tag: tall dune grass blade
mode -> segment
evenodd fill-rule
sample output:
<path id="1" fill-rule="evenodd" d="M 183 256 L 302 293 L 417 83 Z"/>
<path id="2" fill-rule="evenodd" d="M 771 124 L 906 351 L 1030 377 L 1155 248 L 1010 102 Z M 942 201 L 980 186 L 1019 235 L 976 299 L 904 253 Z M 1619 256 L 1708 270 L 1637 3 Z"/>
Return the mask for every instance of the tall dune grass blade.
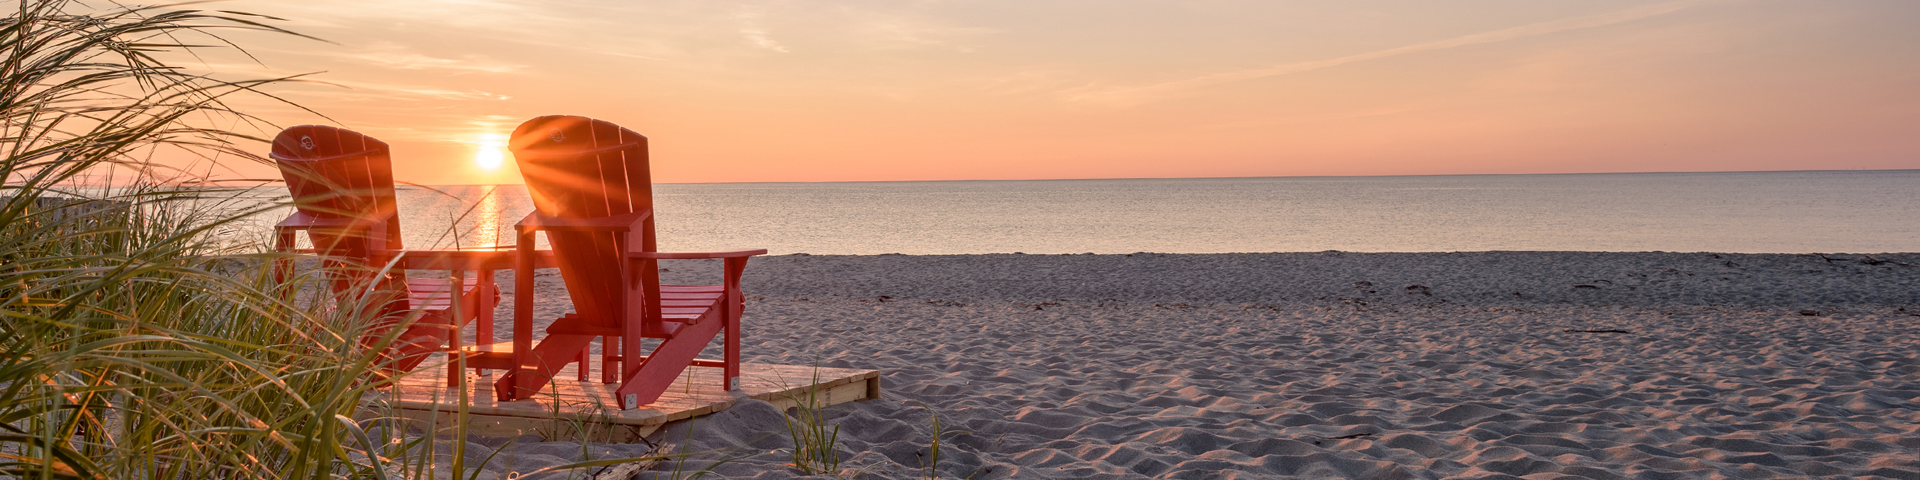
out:
<path id="1" fill-rule="evenodd" d="M 0 18 L 0 254 L 0 478 L 156 479 L 253 478 L 271 479 L 385 478 L 392 440 L 369 435 L 358 403 L 384 366 L 375 349 L 393 341 L 392 334 L 365 341 L 386 296 L 378 292 L 329 293 L 327 272 L 317 269 L 280 282 L 271 277 L 260 242 L 234 241 L 247 215 L 277 206 L 246 191 L 208 187 L 188 171 L 147 161 L 157 155 L 202 159 L 210 172 L 214 162 L 259 162 L 260 138 L 211 125 L 257 126 L 266 123 L 229 108 L 225 100 L 286 79 L 228 81 L 169 65 L 165 60 L 209 48 L 238 48 L 214 33 L 239 30 L 298 35 L 270 25 L 274 18 L 224 11 L 171 10 L 58 0 L 26 0 Z M 377 429 L 391 438 L 396 428 Z"/>
<path id="2" fill-rule="evenodd" d="M 794 444 L 791 454 L 793 465 L 806 474 L 839 474 L 840 460 L 837 446 L 838 424 L 829 429 L 818 398 L 819 388 L 819 375 L 817 367 L 804 395 L 794 395 L 789 399 L 796 403 L 793 414 L 785 419 Z"/>

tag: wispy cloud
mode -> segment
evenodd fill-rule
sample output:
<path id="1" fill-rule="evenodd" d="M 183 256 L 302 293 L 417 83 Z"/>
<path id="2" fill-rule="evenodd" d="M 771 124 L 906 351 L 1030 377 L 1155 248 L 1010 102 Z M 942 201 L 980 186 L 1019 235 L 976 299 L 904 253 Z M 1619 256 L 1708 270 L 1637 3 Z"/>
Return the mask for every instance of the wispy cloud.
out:
<path id="1" fill-rule="evenodd" d="M 513 64 L 495 61 L 479 55 L 467 55 L 460 59 L 436 57 L 408 51 L 406 47 L 390 43 L 384 43 L 353 53 L 344 53 L 333 55 L 336 59 L 388 68 L 407 70 L 447 70 L 463 72 L 507 73 L 526 68 L 526 65 Z"/>
<path id="2" fill-rule="evenodd" d="M 234 63 L 214 63 L 206 65 L 208 69 L 226 77 L 237 78 L 271 78 L 295 76 L 296 80 L 281 87 L 291 90 L 290 96 L 303 96 L 318 92 L 330 100 L 345 101 L 362 101 L 366 100 L 389 101 L 454 100 L 510 100 L 511 96 L 475 89 L 454 89 L 414 84 L 343 79 L 336 75 L 326 75 L 326 71 L 291 73 L 254 64 Z"/>
<path id="3" fill-rule="evenodd" d="M 739 32 L 744 38 L 757 47 L 781 53 L 788 53 L 790 49 L 771 38 L 766 30 L 760 26 L 758 21 L 759 13 L 750 11 L 737 14 L 736 18 L 743 24 Z"/>
<path id="4" fill-rule="evenodd" d="M 391 103 L 398 102 L 440 101 L 501 101 L 510 100 L 512 96 L 476 89 L 462 89 L 444 88 L 415 84 L 390 83 L 374 81 L 346 80 L 331 78 L 286 86 L 288 91 L 280 95 L 306 103 L 321 99 L 330 104 L 369 102 Z"/>
<path id="5" fill-rule="evenodd" d="M 1113 87 L 1084 87 L 1068 91 L 1066 98 L 1073 101 L 1127 105 L 1146 103 L 1170 97 L 1193 89 L 1260 78 L 1291 74 L 1407 54 L 1481 44 L 1494 43 L 1568 31 L 1606 26 L 1668 14 L 1712 0 L 1685 0 L 1581 17 L 1549 21 L 1383 50 L 1322 60 L 1284 64 L 1268 67 L 1211 74 L 1177 81 L 1141 86 Z"/>
<path id="6" fill-rule="evenodd" d="M 756 46 L 765 49 L 787 54 L 790 50 L 785 46 L 771 39 L 764 30 L 757 28 L 743 28 L 740 33 L 748 40 Z"/>
<path id="7" fill-rule="evenodd" d="M 845 17 L 846 28 L 845 33 L 858 42 L 879 50 L 901 50 L 921 48 L 936 48 L 968 53 L 974 52 L 975 48 L 966 41 L 999 32 L 992 28 L 954 26 L 943 20 L 910 12 L 866 10 L 843 6 L 839 14 Z"/>
<path id="8" fill-rule="evenodd" d="M 465 90 L 448 89 L 413 85 L 382 84 L 366 82 L 335 82 L 349 88 L 366 91 L 394 95 L 413 100 L 426 100 L 430 99 L 447 100 L 510 100 L 510 96 L 485 91 L 469 89 Z"/>
<path id="9" fill-rule="evenodd" d="M 504 140 L 504 132 L 510 132 L 523 118 L 494 115 L 478 115 L 456 112 L 414 112 L 409 114 L 388 116 L 364 126 L 381 131 L 384 139 L 389 140 L 403 139 L 453 143 L 473 146 L 477 146 L 497 140 Z"/>

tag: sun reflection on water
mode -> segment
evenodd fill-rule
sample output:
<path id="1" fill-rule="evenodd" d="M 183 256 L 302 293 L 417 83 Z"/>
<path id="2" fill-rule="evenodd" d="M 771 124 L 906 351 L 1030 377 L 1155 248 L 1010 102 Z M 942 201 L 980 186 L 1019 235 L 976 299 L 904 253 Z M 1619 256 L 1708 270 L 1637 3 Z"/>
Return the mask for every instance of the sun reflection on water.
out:
<path id="1" fill-rule="evenodd" d="M 476 242 L 476 247 L 491 247 L 499 245 L 500 238 L 499 231 L 501 213 L 501 207 L 497 188 L 490 188 L 487 194 L 480 199 L 473 210 L 473 215 L 475 224 L 470 237 Z"/>

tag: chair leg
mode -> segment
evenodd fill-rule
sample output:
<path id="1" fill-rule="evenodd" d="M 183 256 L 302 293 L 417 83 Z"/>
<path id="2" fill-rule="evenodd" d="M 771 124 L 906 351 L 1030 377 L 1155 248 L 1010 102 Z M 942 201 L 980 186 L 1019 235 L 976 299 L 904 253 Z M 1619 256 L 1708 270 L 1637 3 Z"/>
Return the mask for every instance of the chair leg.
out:
<path id="1" fill-rule="evenodd" d="M 690 365 L 707 344 L 719 333 L 725 322 L 721 319 L 708 318 L 696 324 L 683 326 L 675 332 L 673 338 L 664 340 L 639 367 L 634 374 L 630 375 L 616 391 L 623 409 L 631 409 L 655 402 Z M 632 357 L 633 352 L 629 351 L 627 356 Z"/>
<path id="2" fill-rule="evenodd" d="M 587 381 L 589 376 L 590 342 L 587 346 L 583 346 L 578 354 L 576 360 L 578 365 L 576 372 L 578 381 L 583 383 Z"/>
<path id="3" fill-rule="evenodd" d="M 740 353 L 740 320 L 739 311 L 735 309 L 727 314 L 723 345 L 723 358 L 724 364 L 722 383 L 723 391 L 733 391 L 741 388 L 738 381 L 741 374 Z"/>
<path id="4" fill-rule="evenodd" d="M 458 387 L 463 378 L 464 372 L 460 365 L 464 362 L 460 361 L 464 354 L 460 331 L 457 327 L 451 333 L 446 350 L 447 387 Z"/>
<path id="5" fill-rule="evenodd" d="M 296 247 L 294 230 L 288 229 L 283 230 L 276 228 L 276 237 L 275 252 L 282 253 L 291 253 Z M 294 264 L 293 260 L 285 258 L 277 258 L 272 262 L 274 279 L 276 285 L 286 282 Z"/>
<path id="6" fill-rule="evenodd" d="M 502 376 L 495 384 L 496 397 L 502 401 L 531 398 L 543 388 L 569 363 L 578 359 L 579 352 L 596 337 L 587 335 L 551 334 L 528 352 L 524 362 L 512 371 Z"/>
<path id="7" fill-rule="evenodd" d="M 603 384 L 612 384 L 618 381 L 622 363 L 616 358 L 623 358 L 621 349 L 624 342 L 616 341 L 617 337 L 603 337 L 602 341 L 601 380 Z"/>
<path id="8" fill-rule="evenodd" d="M 413 370 L 429 356 L 447 343 L 448 330 L 454 328 L 447 317 L 437 314 L 425 314 L 418 319 L 409 328 L 396 337 L 394 343 L 390 345 L 386 353 L 393 361 L 390 365 L 392 371 L 396 374 Z M 405 313 L 388 313 L 389 318 Z"/>
<path id="9" fill-rule="evenodd" d="M 476 324 L 476 345 L 492 344 L 492 332 L 493 310 L 498 306 L 499 292 L 492 282 L 492 271 L 483 271 L 477 278 L 475 288 L 468 290 L 463 283 L 455 282 L 452 288 L 464 292 L 460 297 L 461 304 L 464 308 L 460 319 L 449 330 L 446 350 L 447 354 L 447 387 L 458 387 L 462 381 L 465 370 L 461 367 L 460 356 L 464 356 L 462 332 L 468 323 Z"/>
<path id="10" fill-rule="evenodd" d="M 462 352 L 455 350 L 449 352 L 449 361 L 446 367 L 446 373 L 447 387 L 458 387 L 463 377 L 464 372 L 459 368 L 458 355 L 462 355 Z"/>

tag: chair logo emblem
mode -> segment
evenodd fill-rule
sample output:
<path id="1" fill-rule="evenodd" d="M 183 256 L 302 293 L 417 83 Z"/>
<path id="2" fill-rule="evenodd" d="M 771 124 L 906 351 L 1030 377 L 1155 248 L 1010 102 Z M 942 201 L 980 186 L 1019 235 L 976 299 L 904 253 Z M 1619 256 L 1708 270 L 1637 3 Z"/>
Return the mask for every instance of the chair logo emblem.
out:
<path id="1" fill-rule="evenodd" d="M 550 131 L 549 139 L 554 142 L 558 143 L 564 141 L 566 137 L 562 131 L 562 130 L 556 128 Z"/>
<path id="2" fill-rule="evenodd" d="M 316 146 L 316 144 L 310 136 L 302 136 L 300 140 L 300 146 L 308 150 L 313 150 Z"/>

